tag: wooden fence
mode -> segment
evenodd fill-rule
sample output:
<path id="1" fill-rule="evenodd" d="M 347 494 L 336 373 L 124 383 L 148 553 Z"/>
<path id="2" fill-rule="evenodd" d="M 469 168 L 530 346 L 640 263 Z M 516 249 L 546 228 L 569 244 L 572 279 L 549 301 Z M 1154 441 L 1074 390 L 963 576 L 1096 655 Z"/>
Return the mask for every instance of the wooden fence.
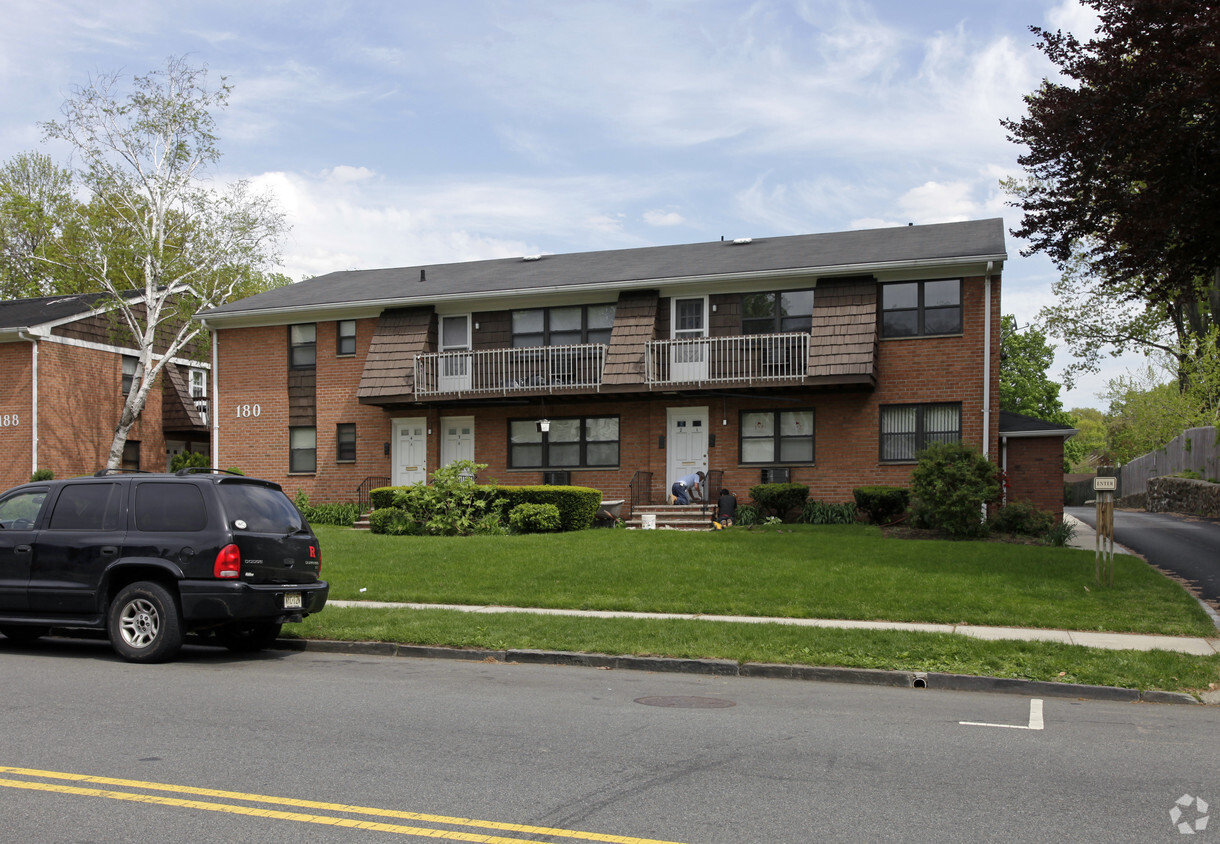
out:
<path id="1" fill-rule="evenodd" d="M 1220 444 L 1217 440 L 1217 428 L 1213 426 L 1188 429 L 1165 446 L 1131 461 L 1121 467 L 1120 482 L 1121 495 L 1125 496 L 1146 493 L 1148 479 L 1169 475 L 1188 470 L 1196 472 L 1205 480 L 1220 479 Z"/>

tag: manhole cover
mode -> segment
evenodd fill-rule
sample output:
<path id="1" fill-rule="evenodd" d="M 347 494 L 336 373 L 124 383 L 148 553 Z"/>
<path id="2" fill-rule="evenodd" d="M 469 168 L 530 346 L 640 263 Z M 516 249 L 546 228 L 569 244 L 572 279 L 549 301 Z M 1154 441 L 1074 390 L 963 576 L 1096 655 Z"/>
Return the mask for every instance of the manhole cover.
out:
<path id="1" fill-rule="evenodd" d="M 691 696 L 652 696 L 639 698 L 634 701 L 643 705 L 674 708 L 712 709 L 734 707 L 736 703 L 726 699 Z"/>

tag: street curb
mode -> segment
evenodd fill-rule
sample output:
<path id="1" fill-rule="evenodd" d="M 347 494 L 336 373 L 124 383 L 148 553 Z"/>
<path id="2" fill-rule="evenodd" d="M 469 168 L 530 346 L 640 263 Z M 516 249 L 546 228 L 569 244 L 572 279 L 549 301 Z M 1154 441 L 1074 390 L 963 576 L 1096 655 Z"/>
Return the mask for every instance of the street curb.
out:
<path id="1" fill-rule="evenodd" d="M 280 650 L 504 663 L 581 667 L 608 670 L 625 670 L 824 682 L 904 688 L 980 692 L 1107 701 L 1197 705 L 1201 703 L 1190 694 L 1155 690 L 1144 691 L 1115 687 L 944 673 L 760 663 L 743 663 L 722 659 L 693 659 L 522 649 L 497 650 L 452 648 L 379 642 L 281 639 L 273 647 Z"/>

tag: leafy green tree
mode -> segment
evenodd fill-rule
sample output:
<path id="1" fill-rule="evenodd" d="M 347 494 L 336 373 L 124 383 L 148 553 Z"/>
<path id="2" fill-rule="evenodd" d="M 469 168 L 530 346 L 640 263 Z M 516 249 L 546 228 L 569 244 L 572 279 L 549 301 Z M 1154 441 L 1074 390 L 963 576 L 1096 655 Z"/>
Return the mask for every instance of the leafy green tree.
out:
<path id="1" fill-rule="evenodd" d="M 58 166 L 47 155 L 40 153 L 22 153 L 0 166 L 0 299 L 29 298 L 76 291 L 66 289 L 69 274 L 58 261 L 64 244 L 65 232 L 76 203 L 72 196 L 72 173 Z"/>
<path id="2" fill-rule="evenodd" d="M 1074 408 L 1068 413 L 1073 419 L 1073 426 L 1079 432 L 1065 443 L 1065 457 L 1069 467 L 1068 471 L 1079 472 L 1086 472 L 1094 468 L 1089 459 L 1095 459 L 1101 465 L 1112 465 L 1116 460 L 1109 450 L 1107 442 L 1107 418 L 1102 412 L 1094 408 Z"/>
<path id="3" fill-rule="evenodd" d="M 1126 374 L 1109 382 L 1105 395 L 1109 402 L 1107 429 L 1108 449 L 1115 460 L 1124 463 L 1163 446 L 1186 429 L 1197 424 L 1199 417 L 1198 411 L 1189 394 L 1182 392 L 1164 367 L 1160 372 L 1150 364 L 1141 371 Z"/>
<path id="4" fill-rule="evenodd" d="M 143 410 L 150 389 L 167 360 L 190 348 L 201 328 L 190 315 L 230 300 L 278 263 L 278 242 L 285 229 L 285 220 L 268 195 L 255 194 L 245 181 L 217 189 L 208 182 L 208 168 L 219 159 L 214 112 L 227 107 L 231 86 L 208 87 L 206 68 L 193 68 L 182 58 L 169 58 L 165 68 L 131 79 L 130 91 L 121 91 L 119 74 L 100 74 L 75 91 L 62 106 L 62 119 L 42 124 L 47 138 L 65 141 L 73 148 L 77 183 L 90 192 L 91 201 L 74 209 L 75 243 L 62 262 L 94 289 L 111 293 L 122 326 L 138 347 L 140 366 L 116 428 L 107 465 L 119 466 L 128 432 Z M 122 295 L 131 290 L 141 291 L 139 303 Z"/>
<path id="5" fill-rule="evenodd" d="M 1001 362 L 1000 367 L 1000 400 L 1002 409 L 1052 422 L 1071 425 L 1072 419 L 1064 411 L 1059 397 L 1060 385 L 1048 379 L 1047 372 L 1054 360 L 1054 347 L 1049 344 L 1044 333 L 1034 326 L 1028 326 L 1023 330 L 1018 327 L 1014 316 L 1006 315 L 1002 317 Z"/>
<path id="6" fill-rule="evenodd" d="M 1215 285 L 1220 264 L 1220 237 L 1213 222 L 1220 217 L 1220 169 L 1215 165 L 1220 143 L 1220 79 L 1216 35 L 1220 30 L 1220 4 L 1212 0 L 1082 0 L 1099 13 L 1098 35 L 1083 43 L 1072 34 L 1031 27 L 1040 50 L 1056 64 L 1065 81 L 1045 80 L 1037 91 L 1026 96 L 1027 114 L 1019 120 L 1002 120 L 1012 139 L 1029 150 L 1018 159 L 1033 179 L 1017 204 L 1025 213 L 1017 234 L 1065 265 L 1080 248 L 1109 284 L 1127 284 L 1131 293 L 1153 303 L 1206 301 L 1209 293 L 1220 295 Z"/>
<path id="7" fill-rule="evenodd" d="M 1084 0 L 1101 18 L 1097 36 L 1083 43 L 1070 33 L 1031 29 L 1039 40 L 1036 46 L 1058 66 L 1063 81 L 1047 81 L 1025 98 L 1028 113 L 1018 120 L 1002 120 L 1011 140 L 1028 148 L 1018 160 L 1030 176 L 1025 182 L 1005 184 L 1024 216 L 1015 233 L 1052 257 L 1064 273 L 1055 293 L 1061 302 L 1041 315 L 1047 330 L 1065 339 L 1077 360 L 1067 372 L 1068 384 L 1080 371 L 1095 371 L 1102 353 L 1117 354 L 1130 348 L 1169 352 L 1179 361 L 1176 376 L 1183 389 L 1200 368 L 1191 362 L 1214 353 L 1216 320 L 1220 313 L 1220 231 L 1214 223 L 1220 212 L 1220 64 L 1216 35 L 1220 28 L 1220 3 L 1215 0 Z"/>

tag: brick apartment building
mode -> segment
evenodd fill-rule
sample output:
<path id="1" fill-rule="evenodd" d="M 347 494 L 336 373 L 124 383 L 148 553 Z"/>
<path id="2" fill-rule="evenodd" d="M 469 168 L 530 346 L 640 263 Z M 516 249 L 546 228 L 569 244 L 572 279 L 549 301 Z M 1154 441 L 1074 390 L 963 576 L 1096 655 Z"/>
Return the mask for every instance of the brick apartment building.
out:
<path id="1" fill-rule="evenodd" d="M 861 484 L 907 484 L 918 448 L 937 440 L 964 440 L 997 459 L 1001 273 L 1006 256 L 1002 220 L 981 221 L 334 273 L 218 307 L 200 315 L 213 341 L 216 464 L 271 479 L 318 502 L 353 500 L 360 485 L 424 481 L 436 468 L 465 457 L 489 465 L 479 478 L 508 484 L 571 483 L 601 489 L 605 497 L 662 500 L 673 480 L 697 469 L 742 495 L 759 481 L 787 479 L 809 485 L 814 499 L 845 502 Z M 1033 488 L 1061 482 L 1026 478 Z"/>
<path id="2" fill-rule="evenodd" d="M 489 464 L 480 479 L 510 484 L 571 483 L 600 488 L 608 499 L 636 495 L 661 502 L 673 479 L 701 468 L 714 482 L 740 492 L 765 479 L 808 483 L 813 498 L 845 502 L 859 484 L 906 484 L 919 447 L 936 440 L 964 440 L 999 460 L 1000 275 L 1006 256 L 1001 219 L 958 223 L 335 273 L 215 308 L 201 316 L 213 335 L 216 464 L 269 478 L 320 501 L 352 500 L 361 484 L 414 483 L 457 458 Z M 1021 491 L 1061 488 L 1054 471 L 1021 478 Z"/>
<path id="3" fill-rule="evenodd" d="M 93 294 L 0 301 L 0 489 L 26 482 L 37 469 L 51 470 L 57 478 L 88 474 L 106 466 L 115 428 L 137 364 L 136 350 L 118 338 L 106 294 Z M 160 388 L 151 389 L 144 412 L 131 431 L 123 461 L 124 468 L 164 471 L 172 454 L 184 450 L 207 451 L 210 442 L 203 407 L 210 364 L 182 360 L 166 364 Z"/>

